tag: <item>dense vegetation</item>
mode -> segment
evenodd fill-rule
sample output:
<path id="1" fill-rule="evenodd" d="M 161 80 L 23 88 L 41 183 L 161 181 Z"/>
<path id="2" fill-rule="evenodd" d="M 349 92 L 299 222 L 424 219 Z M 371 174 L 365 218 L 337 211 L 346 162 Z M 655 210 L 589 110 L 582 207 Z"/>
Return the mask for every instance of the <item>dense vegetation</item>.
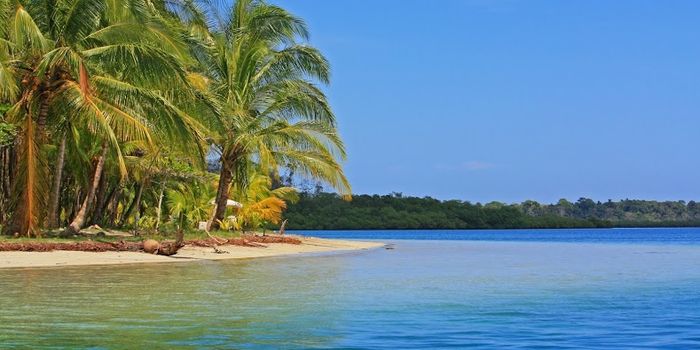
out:
<path id="1" fill-rule="evenodd" d="M 692 201 L 687 203 L 682 201 L 668 202 L 633 200 L 598 202 L 583 197 L 574 203 L 563 199 L 555 204 L 540 204 L 534 201 L 512 204 L 494 202 L 483 204 L 454 200 L 442 201 L 431 198 L 405 197 L 397 193 L 389 195 L 357 195 L 349 202 L 333 194 L 304 192 L 297 203 L 291 204 L 285 214 L 290 229 L 480 229 L 503 228 L 577 228 L 643 226 L 700 226 L 700 205 Z"/>
<path id="2" fill-rule="evenodd" d="M 329 63 L 319 51 L 307 44 L 308 32 L 303 21 L 283 9 L 258 0 L 237 0 L 229 8 L 217 2 L 185 0 L 0 0 L 0 223 L 5 234 L 36 236 L 54 229 L 71 236 L 90 224 L 151 230 L 194 228 L 202 220 L 219 229 L 253 229 L 261 225 L 278 222 L 287 201 L 297 197 L 294 188 L 272 186 L 281 169 L 293 169 L 298 176 L 319 180 L 347 195 L 351 190 L 339 163 L 345 158 L 344 146 L 337 133 L 335 118 L 324 94 L 317 85 L 329 83 Z M 207 161 L 214 158 L 219 172 L 207 172 Z"/>

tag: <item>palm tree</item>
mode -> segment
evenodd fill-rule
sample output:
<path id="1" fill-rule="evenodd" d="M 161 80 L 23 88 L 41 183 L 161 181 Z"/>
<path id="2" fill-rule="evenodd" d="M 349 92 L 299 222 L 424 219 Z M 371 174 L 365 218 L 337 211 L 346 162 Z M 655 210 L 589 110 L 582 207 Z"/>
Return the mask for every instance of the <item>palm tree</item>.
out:
<path id="1" fill-rule="evenodd" d="M 193 117 L 184 112 L 162 93 L 163 87 L 185 91 L 190 90 L 184 65 L 187 60 L 186 46 L 162 18 L 148 6 L 146 1 L 116 2 L 101 0 L 83 0 L 29 1 L 26 7 L 16 1 L 0 0 L 0 19 L 4 19 L 0 74 L 0 96 L 13 104 L 7 117 L 21 127 L 19 178 L 15 185 L 18 200 L 15 205 L 14 230 L 27 235 L 38 234 L 41 200 L 45 198 L 46 160 L 40 147 L 46 143 L 46 121 L 52 118 L 55 133 L 62 139 L 67 134 L 69 143 L 83 142 L 71 135 L 94 135 L 88 144 L 74 146 L 83 149 L 92 149 L 92 174 L 85 185 L 84 199 L 67 230 L 75 233 L 83 226 L 94 199 L 108 155 L 116 162 L 123 178 L 127 172 L 121 148 L 121 142 L 139 140 L 152 147 L 155 134 L 160 141 L 176 140 L 179 145 L 198 144 L 202 127 Z M 60 176 L 63 163 L 58 161 L 55 175 Z M 59 147 L 58 160 L 62 159 L 63 147 Z M 54 185 L 62 183 L 59 178 L 54 180 Z"/>
<path id="2" fill-rule="evenodd" d="M 248 123 L 241 126 L 233 138 L 227 141 L 227 145 L 232 149 L 232 155 L 230 159 L 232 176 L 236 178 L 235 187 L 237 192 L 245 192 L 245 188 L 251 183 L 251 174 L 259 173 L 266 174 L 276 172 L 278 168 L 284 166 L 292 168 L 299 174 L 312 178 L 322 179 L 334 187 L 340 189 L 341 193 L 350 193 L 350 186 L 343 173 L 342 168 L 338 160 L 345 157 L 345 150 L 334 126 L 324 121 L 297 121 L 292 123 L 267 116 L 259 116 L 255 118 L 249 118 Z M 215 217 L 215 220 L 222 220 L 223 217 Z"/>
<path id="3" fill-rule="evenodd" d="M 0 209 L 11 216 L 3 230 L 28 236 L 40 234 L 40 226 L 56 227 L 67 223 L 66 233 L 77 233 L 88 221 L 114 223 L 121 212 L 123 225 L 130 221 L 129 214 L 141 208 L 155 208 L 150 202 L 157 201 L 156 227 L 164 207 L 177 204 L 167 197 L 176 195 L 168 178 L 185 169 L 194 173 L 203 168 L 207 142 L 221 154 L 222 170 L 217 180 L 214 225 L 224 217 L 232 182 L 239 197 L 256 183 L 257 173 L 271 174 L 286 166 L 294 167 L 301 174 L 324 181 L 346 195 L 351 191 L 340 165 L 346 154 L 337 132 L 334 117 L 325 95 L 316 85 L 329 83 L 329 64 L 319 51 L 305 44 L 308 34 L 304 22 L 282 9 L 259 0 L 237 0 L 228 16 L 218 16 L 218 8 L 205 1 L 179 0 L 0 0 L 0 105 L 10 107 L 3 109 L 3 135 Z M 101 219 L 109 211 L 110 220 Z"/>
<path id="4" fill-rule="evenodd" d="M 208 92 L 218 103 L 221 119 L 214 140 L 221 157 L 221 169 L 216 198 L 216 209 L 210 224 L 214 227 L 224 218 L 231 181 L 245 183 L 246 166 L 256 159 L 261 165 L 273 168 L 294 164 L 300 166 L 306 175 L 323 180 L 345 194 L 350 194 L 350 187 L 338 162 L 345 157 L 343 145 L 335 130 L 335 119 L 325 95 L 313 82 L 329 83 L 329 65 L 324 56 L 316 49 L 296 42 L 309 36 L 304 22 L 281 8 L 256 0 L 239 0 L 234 3 L 228 20 L 213 37 L 214 47 L 210 56 L 205 58 L 202 64 L 210 81 Z"/>

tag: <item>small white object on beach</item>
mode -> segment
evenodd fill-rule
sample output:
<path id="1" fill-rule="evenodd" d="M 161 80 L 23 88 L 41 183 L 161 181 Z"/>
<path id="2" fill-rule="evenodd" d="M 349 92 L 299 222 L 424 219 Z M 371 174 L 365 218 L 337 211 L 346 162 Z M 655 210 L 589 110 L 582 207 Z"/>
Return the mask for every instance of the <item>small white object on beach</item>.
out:
<path id="1" fill-rule="evenodd" d="M 227 200 L 227 207 L 235 207 L 240 209 L 244 206 L 239 202 L 232 200 L 228 199 L 230 200 Z M 208 203 L 212 205 L 216 204 L 215 203 L 215 200 L 213 199 Z"/>

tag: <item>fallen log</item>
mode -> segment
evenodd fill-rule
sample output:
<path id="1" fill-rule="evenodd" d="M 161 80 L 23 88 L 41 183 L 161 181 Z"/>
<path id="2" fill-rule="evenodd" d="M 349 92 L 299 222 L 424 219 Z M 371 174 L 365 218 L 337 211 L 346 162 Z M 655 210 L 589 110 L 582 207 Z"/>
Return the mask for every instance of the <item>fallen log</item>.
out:
<path id="1" fill-rule="evenodd" d="M 104 242 L 82 241 L 80 242 L 16 242 L 0 243 L 0 251 L 13 251 L 44 252 L 56 250 L 75 251 L 99 252 L 110 251 L 141 251 L 144 245 L 140 242 L 127 242 L 123 241 L 113 242 Z"/>
<path id="2" fill-rule="evenodd" d="M 181 230 L 177 233 L 177 237 L 176 241 L 166 241 L 161 243 L 160 247 L 157 252 L 157 254 L 162 255 L 168 256 L 175 255 L 180 248 L 184 246 L 183 240 L 184 238 L 184 234 Z"/>
<path id="3" fill-rule="evenodd" d="M 144 242 L 129 242 L 121 240 L 116 242 L 81 241 L 77 242 L 0 242 L 0 251 L 12 251 L 45 252 L 57 250 L 70 251 L 103 252 L 106 251 L 131 251 L 133 252 L 144 251 Z M 265 247 L 264 244 L 277 243 L 293 244 L 297 245 L 302 243 L 300 239 L 294 237 L 273 235 L 262 236 L 254 235 L 245 235 L 237 238 L 223 239 L 184 240 L 180 232 L 176 241 L 165 241 L 159 244 L 156 254 L 169 256 L 176 254 L 179 249 L 186 245 L 190 245 L 204 247 L 213 247 L 221 245 L 230 245 L 252 247 Z"/>

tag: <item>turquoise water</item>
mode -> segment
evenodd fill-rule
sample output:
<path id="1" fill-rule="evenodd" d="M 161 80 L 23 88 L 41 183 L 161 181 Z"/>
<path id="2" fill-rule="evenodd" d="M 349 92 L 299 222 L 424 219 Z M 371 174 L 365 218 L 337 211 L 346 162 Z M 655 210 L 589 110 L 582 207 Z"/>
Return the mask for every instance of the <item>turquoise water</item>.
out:
<path id="1" fill-rule="evenodd" d="M 700 348 L 700 240 L 685 239 L 682 244 L 665 242 L 651 236 L 679 234 L 676 229 L 648 230 L 648 237 L 625 241 L 613 240 L 609 242 L 524 240 L 386 240 L 395 248 L 337 254 L 175 264 L 0 270 L 0 348 L 62 349 L 171 349 L 279 349 L 331 348 L 336 349 L 549 348 L 674 348 L 681 349 Z"/>
<path id="2" fill-rule="evenodd" d="M 374 230 L 370 231 L 350 230 L 306 231 L 306 234 L 322 237 L 333 238 L 374 239 L 448 240 L 508 241 L 569 242 L 609 243 L 664 244 L 700 244 L 700 228 L 618 228 L 614 229 L 551 229 L 547 230 L 537 229 L 509 230 Z"/>

